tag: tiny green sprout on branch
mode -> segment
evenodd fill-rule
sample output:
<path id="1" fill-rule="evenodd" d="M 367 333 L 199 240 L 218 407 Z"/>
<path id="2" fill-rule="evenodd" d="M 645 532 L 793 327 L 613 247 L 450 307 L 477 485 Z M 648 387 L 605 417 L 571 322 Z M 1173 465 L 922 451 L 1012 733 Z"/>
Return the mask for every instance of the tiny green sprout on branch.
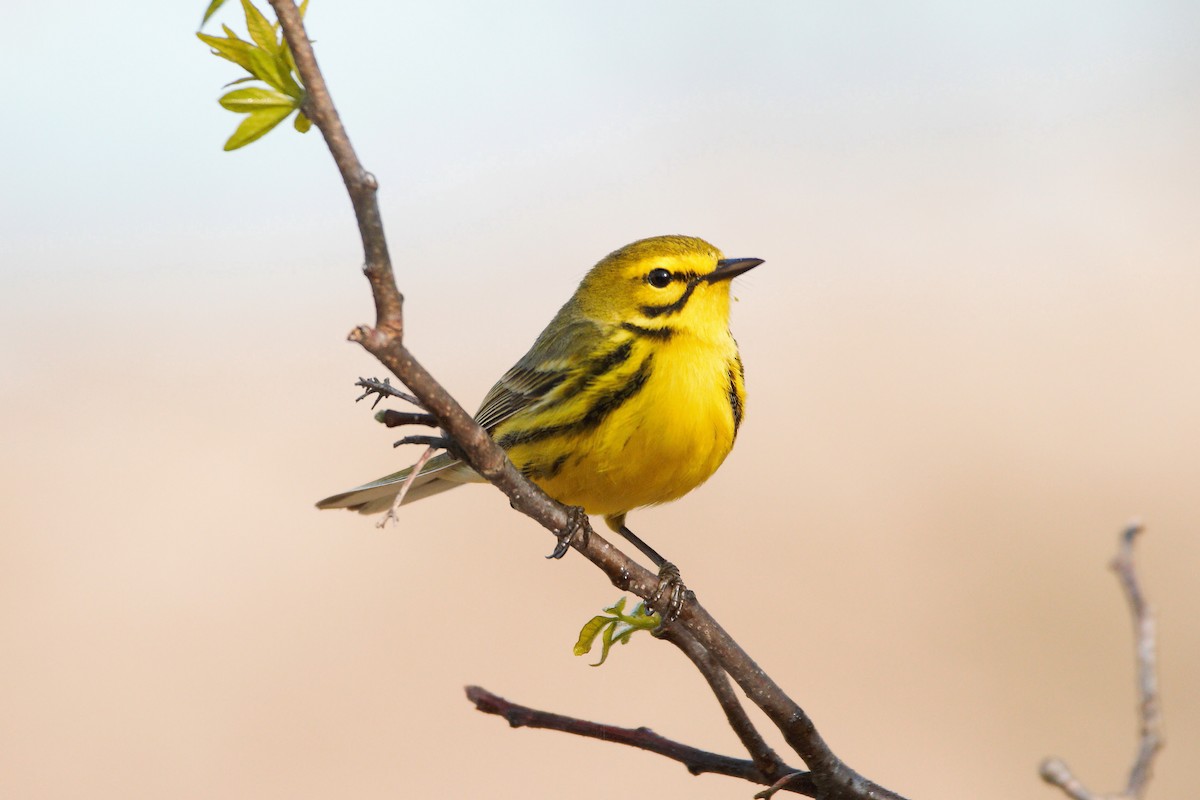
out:
<path id="1" fill-rule="evenodd" d="M 241 0 L 250 41 L 242 39 L 228 26 L 222 25 L 224 37 L 197 32 L 197 37 L 210 46 L 214 55 L 232 62 L 243 68 L 249 74 L 226 85 L 230 86 L 258 80 L 267 85 L 233 89 L 219 99 L 219 103 L 228 110 L 247 115 L 223 146 L 226 151 L 240 148 L 262 137 L 293 113 L 298 112 L 293 125 L 298 132 L 305 133 L 311 128 L 311 122 L 301 109 L 306 98 L 290 48 L 280 33 L 278 23 L 273 23 L 248 0 Z M 212 0 L 205 12 L 202 25 L 220 8 L 225 0 Z M 301 16 L 305 13 L 307 4 L 306 0 L 300 6 Z"/>
<path id="2" fill-rule="evenodd" d="M 632 635 L 639 630 L 653 630 L 659 626 L 661 619 L 658 614 L 646 614 L 644 603 L 639 602 L 630 614 L 626 615 L 623 610 L 627 599 L 623 597 L 612 606 L 604 609 L 605 615 L 595 616 L 584 625 L 574 647 L 574 655 L 580 656 L 590 653 L 598 636 L 602 647 L 599 661 L 591 666 L 601 666 L 607 658 L 613 643 L 627 644 Z"/>

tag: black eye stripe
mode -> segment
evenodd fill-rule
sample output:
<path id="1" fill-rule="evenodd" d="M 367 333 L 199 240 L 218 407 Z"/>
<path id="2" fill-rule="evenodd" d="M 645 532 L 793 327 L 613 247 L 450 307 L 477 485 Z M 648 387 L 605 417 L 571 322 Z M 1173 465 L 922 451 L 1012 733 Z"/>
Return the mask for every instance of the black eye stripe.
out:
<path id="1" fill-rule="evenodd" d="M 692 295 L 699 282 L 699 279 L 687 279 L 687 287 L 680 297 L 675 302 L 667 304 L 655 306 L 646 305 L 639 308 L 644 316 L 651 318 L 667 315 L 675 314 L 682 310 Z"/>

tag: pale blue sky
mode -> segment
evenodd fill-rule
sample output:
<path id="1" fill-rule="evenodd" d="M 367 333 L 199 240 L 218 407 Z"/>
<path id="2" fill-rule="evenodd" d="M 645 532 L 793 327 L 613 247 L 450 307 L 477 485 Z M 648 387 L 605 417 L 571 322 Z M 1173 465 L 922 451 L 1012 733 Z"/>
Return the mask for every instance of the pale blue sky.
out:
<path id="1" fill-rule="evenodd" d="M 836 205 L 848 195 L 903 194 L 907 186 L 976 178 L 1029 185 L 1032 203 L 1071 159 L 1138 164 L 1171 176 L 1197 176 L 1187 143 L 1197 134 L 1200 8 L 1188 3 L 813 4 L 799 3 L 419 4 L 372 2 L 318 3 L 311 19 L 330 81 L 363 157 L 385 183 L 384 203 L 397 247 L 423 248 L 464 228 L 533 242 L 547 230 L 595 233 L 591 253 L 634 235 L 684 227 L 711 230 L 733 203 L 760 217 L 755 198 L 795 196 L 794 216 L 772 206 L 772 229 L 790 217 L 800 227 L 826 196 Z M 4 276 L 30 288 L 49 275 L 135 275 L 157 270 L 216 269 L 212 236 L 234 241 L 269 193 L 285 200 L 263 221 L 283 238 L 311 234 L 310 248 L 346 226 L 320 143 L 281 132 L 243 152 L 226 157 L 218 147 L 237 120 L 213 104 L 223 82 L 237 75 L 190 38 L 198 12 L 184 2 L 16 4 L 0 34 L 0 61 L 6 75 L 0 232 L 5 243 Z M 236 3 L 221 18 L 237 23 Z M 596 204 L 597 193 L 620 198 Z"/>
<path id="2" fill-rule="evenodd" d="M 404 284 L 416 297 L 443 291 L 437 269 L 450 269 L 495 296 L 514 275 L 527 276 L 555 305 L 594 259 L 629 239 L 670 231 L 702 234 L 725 248 L 807 268 L 801 285 L 792 269 L 777 275 L 791 293 L 819 285 L 976 280 L 1017 287 L 1030 279 L 1055 284 L 1098 269 L 1089 249 L 1147 268 L 1175 270 L 1175 259 L 1146 259 L 1145 238 L 1177 253 L 1197 218 L 1200 126 L 1200 7 L 1186 3 L 811 4 L 805 3 L 414 4 L 316 1 L 310 21 L 333 91 L 365 163 L 381 178 L 383 210 Z M 331 164 L 317 136 L 280 131 L 234 155 L 219 149 L 238 119 L 214 104 L 223 84 L 238 74 L 192 39 L 200 4 L 143 2 L 114 5 L 78 3 L 14 5 L 0 34 L 7 120 L 0 133 L 0 239 L 4 240 L 2 318 L 18 328 L 47 315 L 96 313 L 151 322 L 183 313 L 194 325 L 225 308 L 237 320 L 286 274 L 296 298 L 358 297 L 362 287 L 339 271 L 359 258 L 355 232 Z M 218 18 L 238 25 L 239 7 L 231 3 Z M 532 319 L 513 336 L 523 342 L 540 324 Z"/>

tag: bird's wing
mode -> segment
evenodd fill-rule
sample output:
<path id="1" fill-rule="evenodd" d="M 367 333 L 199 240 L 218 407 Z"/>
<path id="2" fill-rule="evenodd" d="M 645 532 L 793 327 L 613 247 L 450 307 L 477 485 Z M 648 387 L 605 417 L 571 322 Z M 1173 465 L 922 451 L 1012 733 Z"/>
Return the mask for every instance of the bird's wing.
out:
<path id="1" fill-rule="evenodd" d="M 591 320 L 581 320 L 560 324 L 557 318 L 539 337 L 531 349 L 489 391 L 475 416 L 476 421 L 490 433 L 496 426 L 544 398 L 557 387 L 577 373 L 602 337 L 602 329 Z"/>
<path id="2" fill-rule="evenodd" d="M 533 346 L 490 390 L 474 418 L 489 434 L 497 425 L 541 400 L 558 386 L 578 373 L 604 335 L 597 323 L 586 320 L 569 321 L 569 304 L 542 333 Z M 346 508 L 366 514 L 382 512 L 391 506 L 401 486 L 411 473 L 411 467 L 325 499 L 317 504 L 319 508 Z M 463 483 L 483 480 L 478 474 L 447 452 L 429 460 L 417 476 L 404 500 L 404 504 L 447 490 Z"/>

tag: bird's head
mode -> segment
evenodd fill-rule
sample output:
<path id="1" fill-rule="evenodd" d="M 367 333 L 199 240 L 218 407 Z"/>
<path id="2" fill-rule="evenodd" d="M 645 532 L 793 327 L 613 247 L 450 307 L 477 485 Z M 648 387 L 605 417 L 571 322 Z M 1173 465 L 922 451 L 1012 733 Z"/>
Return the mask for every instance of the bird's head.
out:
<path id="1" fill-rule="evenodd" d="M 731 279 L 762 263 L 758 258 L 724 259 L 722 252 L 700 238 L 671 235 L 640 240 L 612 252 L 593 267 L 578 288 L 574 299 L 585 316 L 603 323 L 632 325 L 648 331 L 683 331 L 703 337 L 727 335 Z"/>

